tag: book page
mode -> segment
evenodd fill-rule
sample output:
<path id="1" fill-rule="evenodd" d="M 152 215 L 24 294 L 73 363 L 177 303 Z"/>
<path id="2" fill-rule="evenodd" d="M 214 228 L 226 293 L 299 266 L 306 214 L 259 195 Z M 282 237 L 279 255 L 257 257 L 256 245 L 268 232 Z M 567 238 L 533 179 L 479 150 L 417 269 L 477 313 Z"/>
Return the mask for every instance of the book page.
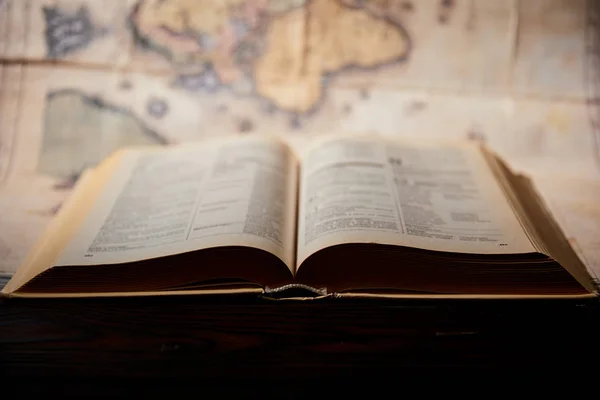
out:
<path id="1" fill-rule="evenodd" d="M 79 231 L 59 257 L 56 265 L 87 265 L 129 262 L 218 246 L 250 246 L 270 252 L 280 258 L 292 271 L 295 249 L 296 161 L 290 150 L 278 140 L 266 138 L 247 138 L 224 141 L 214 141 L 166 149 L 132 150 L 124 154 L 116 171 L 84 221 Z"/>
<path id="2" fill-rule="evenodd" d="M 517 219 L 476 144 L 422 144 L 363 137 L 328 139 L 314 145 L 303 155 L 300 190 L 298 244 L 298 265 L 314 252 L 329 246 L 348 243 L 376 243 L 406 246 L 430 250 L 485 254 L 503 254 L 536 252 Z"/>

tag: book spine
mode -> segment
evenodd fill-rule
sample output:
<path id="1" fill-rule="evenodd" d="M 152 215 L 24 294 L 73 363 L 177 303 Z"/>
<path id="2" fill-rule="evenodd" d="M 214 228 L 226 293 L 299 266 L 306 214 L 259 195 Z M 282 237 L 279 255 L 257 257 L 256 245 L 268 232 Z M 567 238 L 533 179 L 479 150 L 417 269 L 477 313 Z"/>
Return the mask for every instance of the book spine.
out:
<path id="1" fill-rule="evenodd" d="M 265 288 L 263 297 L 270 299 L 310 299 L 323 298 L 328 296 L 327 288 L 316 288 L 308 285 L 295 283 L 274 287 L 267 287 Z"/>

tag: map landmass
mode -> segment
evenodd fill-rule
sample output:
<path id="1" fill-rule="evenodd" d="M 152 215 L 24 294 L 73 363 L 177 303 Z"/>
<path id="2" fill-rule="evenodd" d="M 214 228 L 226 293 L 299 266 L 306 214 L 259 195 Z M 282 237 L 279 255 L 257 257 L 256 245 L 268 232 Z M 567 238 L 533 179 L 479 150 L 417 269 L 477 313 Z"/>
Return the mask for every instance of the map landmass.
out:
<path id="1" fill-rule="evenodd" d="M 225 86 L 243 94 L 254 93 L 268 100 L 282 110 L 297 113 L 307 113 L 314 109 L 325 94 L 327 77 L 350 68 L 368 69 L 382 66 L 406 59 L 410 51 L 410 37 L 401 25 L 372 11 L 366 7 L 360 7 L 335 0 L 292 0 L 288 1 L 248 0 L 199 0 L 145 0 L 136 4 L 130 18 L 133 32 L 139 46 L 158 53 L 170 60 L 176 68 L 194 72 L 205 80 L 208 89 Z"/>

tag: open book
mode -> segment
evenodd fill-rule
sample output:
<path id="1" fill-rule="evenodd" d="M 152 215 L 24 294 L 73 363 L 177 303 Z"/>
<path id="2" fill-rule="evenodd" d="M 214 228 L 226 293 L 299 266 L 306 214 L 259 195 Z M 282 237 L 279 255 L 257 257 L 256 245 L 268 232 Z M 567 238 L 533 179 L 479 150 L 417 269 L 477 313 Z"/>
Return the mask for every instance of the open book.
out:
<path id="1" fill-rule="evenodd" d="M 95 169 L 83 175 L 77 188 L 4 291 L 4 295 L 27 297 L 63 297 L 208 293 L 274 293 L 291 289 L 340 296 L 437 297 L 591 297 L 595 291 L 591 278 L 526 177 L 513 174 L 493 153 L 473 143 L 425 143 L 368 137 L 332 137 L 315 142 L 300 157 L 277 138 L 248 137 L 165 148 L 134 148 L 116 152 Z"/>

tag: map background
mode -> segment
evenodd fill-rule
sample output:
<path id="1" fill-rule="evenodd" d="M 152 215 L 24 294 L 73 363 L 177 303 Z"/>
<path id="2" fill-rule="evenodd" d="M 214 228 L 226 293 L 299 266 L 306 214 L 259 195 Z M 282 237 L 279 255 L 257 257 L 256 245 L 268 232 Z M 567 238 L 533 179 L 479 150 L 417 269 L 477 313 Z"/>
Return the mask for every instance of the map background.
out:
<path id="1" fill-rule="evenodd" d="M 254 78 L 225 82 L 215 78 L 216 70 L 228 72 L 218 54 L 196 55 L 193 62 L 181 62 L 181 56 L 170 58 L 138 42 L 130 18 L 139 1 L 47 0 L 5 0 L 0 3 L 0 207 L 0 271 L 11 274 L 66 198 L 79 172 L 123 144 L 175 144 L 214 136 L 262 133 L 280 135 L 300 149 L 314 136 L 328 133 L 397 135 L 429 139 L 466 139 L 483 141 L 509 161 L 512 167 L 532 175 L 590 269 L 600 276 L 600 176 L 597 121 L 598 111 L 598 5 L 593 1 L 536 0 L 376 1 L 249 1 L 241 3 L 246 16 L 272 7 L 295 11 L 310 24 L 311 10 L 338 10 L 318 20 L 329 37 L 313 39 L 302 24 L 282 42 L 268 42 L 262 52 L 280 61 L 256 76 L 260 54 L 241 66 Z M 366 45 L 344 26 L 331 22 L 349 9 L 368 16 L 361 31 L 365 37 L 385 20 L 393 20 L 389 32 L 403 32 L 391 46 Z M 330 51 L 313 50 L 317 56 L 301 56 L 308 41 L 318 47 L 319 43 L 333 43 L 343 50 L 337 62 Z M 47 30 L 53 24 L 62 30 L 63 50 L 50 51 Z M 187 11 L 189 15 L 208 15 L 226 2 L 199 1 L 204 8 Z M 317 101 L 307 101 L 315 86 L 306 82 L 318 82 L 321 93 Z M 260 21 L 264 40 L 274 22 L 269 18 Z M 237 43 L 218 31 L 216 43 Z M 59 172 L 49 166 L 66 164 Z M 342 65 L 327 73 L 327 65 Z M 169 42 L 175 54 L 179 44 Z M 173 7 L 187 2 L 172 0 Z M 260 86 L 271 96 L 260 95 Z"/>

